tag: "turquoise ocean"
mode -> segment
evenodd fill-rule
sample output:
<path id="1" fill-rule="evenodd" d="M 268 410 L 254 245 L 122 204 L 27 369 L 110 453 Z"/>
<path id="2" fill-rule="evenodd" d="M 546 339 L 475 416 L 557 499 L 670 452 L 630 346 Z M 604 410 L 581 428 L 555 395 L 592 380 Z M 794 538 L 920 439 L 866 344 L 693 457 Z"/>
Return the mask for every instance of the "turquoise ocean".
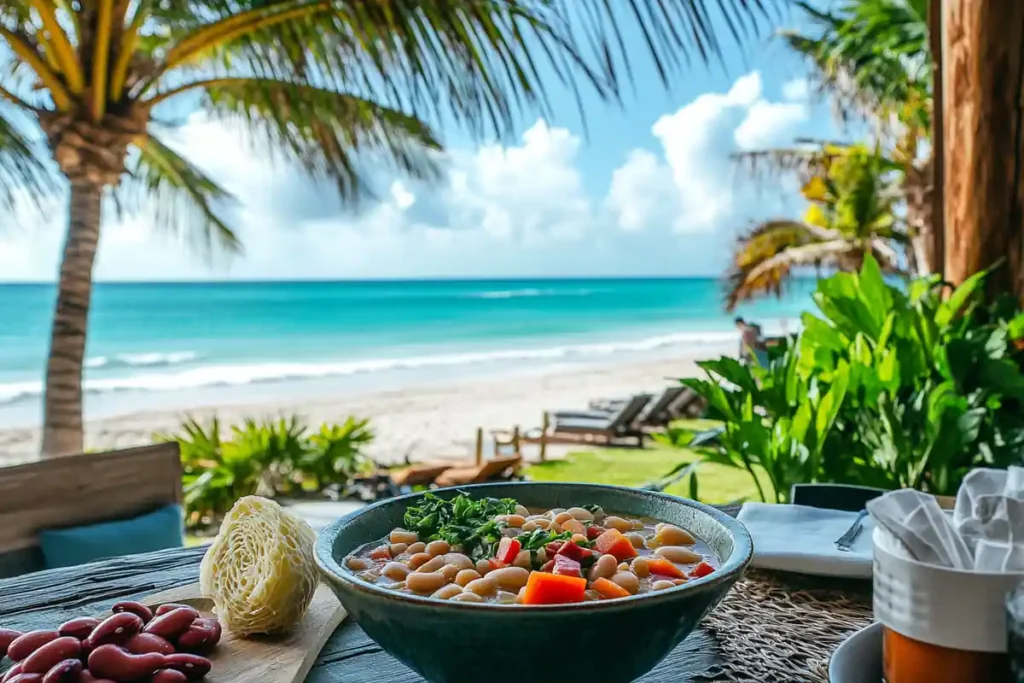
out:
<path id="1" fill-rule="evenodd" d="M 294 398 L 430 384 L 465 377 L 513 375 L 587 363 L 608 363 L 732 347 L 738 338 L 730 315 L 723 311 L 721 282 L 714 279 L 593 279 L 195 283 L 99 283 L 94 288 L 85 384 L 87 417 L 145 410 Z M 52 285 L 0 285 L 0 427 L 38 423 L 39 404 L 55 290 Z M 765 299 L 736 312 L 760 323 L 768 333 L 795 331 L 800 313 L 810 307 L 811 281 L 799 282 L 783 300 Z"/>

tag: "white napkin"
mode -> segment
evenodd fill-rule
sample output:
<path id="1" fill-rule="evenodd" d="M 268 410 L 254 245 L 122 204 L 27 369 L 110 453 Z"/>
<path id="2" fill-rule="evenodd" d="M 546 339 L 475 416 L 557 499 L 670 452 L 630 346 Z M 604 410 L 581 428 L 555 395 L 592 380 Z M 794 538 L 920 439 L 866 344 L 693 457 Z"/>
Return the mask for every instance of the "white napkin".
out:
<path id="1" fill-rule="evenodd" d="M 857 513 L 831 510 L 796 505 L 744 503 L 737 518 L 747 527 L 753 540 L 754 550 L 752 566 L 761 568 L 815 575 L 857 578 L 870 578 L 872 574 L 873 553 L 872 536 L 874 524 L 869 515 L 862 518 L 863 527 L 850 552 L 839 551 L 834 542 L 846 533 L 857 518 Z"/>

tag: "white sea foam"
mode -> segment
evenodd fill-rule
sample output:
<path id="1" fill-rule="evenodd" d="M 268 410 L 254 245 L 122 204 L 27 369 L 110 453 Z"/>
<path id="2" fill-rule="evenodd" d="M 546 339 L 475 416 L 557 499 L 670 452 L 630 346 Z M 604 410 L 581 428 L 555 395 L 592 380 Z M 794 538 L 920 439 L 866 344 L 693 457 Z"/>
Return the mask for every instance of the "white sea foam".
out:
<path id="1" fill-rule="evenodd" d="M 241 386 L 249 384 L 345 376 L 369 373 L 496 362 L 505 362 L 600 358 L 623 353 L 648 352 L 675 346 L 695 347 L 708 346 L 724 347 L 738 341 L 738 334 L 733 331 L 704 331 L 659 335 L 637 340 L 530 348 L 521 348 L 333 362 L 274 362 L 255 364 L 214 364 L 162 372 L 138 372 L 126 376 L 86 378 L 82 387 L 86 393 L 99 394 L 126 391 L 160 392 L 219 386 Z M 0 404 L 7 404 L 40 396 L 42 392 L 42 382 L 17 382 L 0 385 Z M 152 361 L 148 366 L 137 363 L 144 355 L 138 354 L 134 367 L 153 367 L 156 354 L 144 354 Z M 171 354 L 164 354 L 164 366 Z"/>
<path id="2" fill-rule="evenodd" d="M 584 288 L 567 290 L 563 289 L 546 289 L 526 288 L 524 289 L 487 291 L 468 295 L 471 298 L 494 299 L 501 299 L 531 297 L 564 296 L 588 296 L 601 290 Z"/>
<path id="3" fill-rule="evenodd" d="M 90 369 L 128 367 L 161 367 L 177 365 L 197 360 L 199 355 L 190 351 L 181 351 L 183 352 L 124 354 L 111 357 L 103 356 L 88 358 L 85 362 L 85 367 Z"/>

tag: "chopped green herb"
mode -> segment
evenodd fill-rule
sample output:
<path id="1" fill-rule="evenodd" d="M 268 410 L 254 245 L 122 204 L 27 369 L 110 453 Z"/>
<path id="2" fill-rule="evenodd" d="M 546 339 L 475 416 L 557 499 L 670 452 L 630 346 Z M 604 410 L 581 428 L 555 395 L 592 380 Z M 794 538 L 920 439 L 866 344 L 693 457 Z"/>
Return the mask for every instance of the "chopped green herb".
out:
<path id="1" fill-rule="evenodd" d="M 495 521 L 493 517 L 515 513 L 516 500 L 488 498 L 473 501 L 466 493 L 460 493 L 448 501 L 430 493 L 425 493 L 421 505 L 407 509 L 404 518 L 405 529 L 418 532 L 421 539 L 432 540 L 446 540 L 451 546 L 460 545 L 464 553 L 477 560 L 493 556 L 496 546 L 500 541 L 505 523 Z"/>

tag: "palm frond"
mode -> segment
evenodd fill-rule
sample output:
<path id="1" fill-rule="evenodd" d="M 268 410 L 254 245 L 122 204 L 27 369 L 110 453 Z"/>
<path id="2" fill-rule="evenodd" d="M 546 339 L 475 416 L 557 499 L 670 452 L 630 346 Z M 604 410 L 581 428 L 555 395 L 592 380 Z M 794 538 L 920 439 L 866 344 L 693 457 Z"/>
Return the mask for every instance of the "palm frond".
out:
<path id="1" fill-rule="evenodd" d="M 204 88 L 206 99 L 204 107 L 212 116 L 241 124 L 267 155 L 297 163 L 313 180 L 333 182 L 343 200 L 354 201 L 374 193 L 365 175 L 365 169 L 372 167 L 375 174 L 385 170 L 424 180 L 433 180 L 439 177 L 440 144 L 429 127 L 417 118 L 353 95 L 314 87 L 267 79 L 239 79 L 216 80 Z"/>
<path id="2" fill-rule="evenodd" d="M 186 242 L 204 256 L 211 256 L 217 248 L 229 253 L 240 252 L 241 246 L 235 233 L 221 217 L 221 211 L 234 202 L 234 197 L 207 175 L 154 136 L 150 135 L 137 145 L 137 153 L 130 159 L 128 173 L 116 192 L 117 206 L 123 214 L 149 214 L 157 228 L 184 236 Z"/>
<path id="3" fill-rule="evenodd" d="M 56 170 L 49 162 L 41 142 L 27 137 L 12 118 L 0 111 L 0 206 L 11 216 L 22 199 L 38 205 L 57 189 Z"/>
<path id="4" fill-rule="evenodd" d="M 168 70 L 158 70 L 160 87 L 177 84 L 200 69 L 205 77 L 224 75 L 228 70 L 256 77 L 313 84 L 330 90 L 350 92 L 432 121 L 451 119 L 475 133 L 493 132 L 501 136 L 511 131 L 516 115 L 526 108 L 549 112 L 544 83 L 561 82 L 574 91 L 581 82 L 593 87 L 602 98 L 615 100 L 633 58 L 620 32 L 628 24 L 639 26 L 649 55 L 665 81 L 694 57 L 706 61 L 720 57 L 722 47 L 716 33 L 724 26 L 735 39 L 752 35 L 763 25 L 781 0 L 449 0 L 411 0 L 384 2 L 357 0 L 195 0 L 187 4 L 191 20 L 182 9 L 158 11 L 174 13 L 163 44 L 153 47 L 166 50 Z"/>

